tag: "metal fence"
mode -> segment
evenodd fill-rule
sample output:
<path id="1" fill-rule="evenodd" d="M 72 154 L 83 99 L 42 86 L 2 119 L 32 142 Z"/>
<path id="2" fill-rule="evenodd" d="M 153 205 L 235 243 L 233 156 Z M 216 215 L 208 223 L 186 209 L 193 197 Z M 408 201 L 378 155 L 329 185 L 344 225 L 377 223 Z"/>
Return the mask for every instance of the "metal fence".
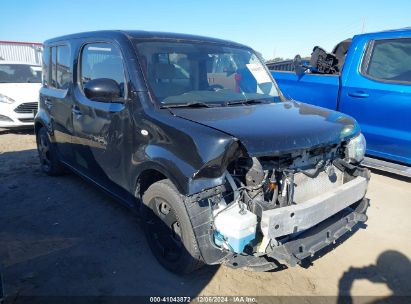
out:
<path id="1" fill-rule="evenodd" d="M 294 71 L 295 69 L 294 65 L 293 60 L 284 60 L 286 61 L 270 62 L 266 63 L 267 66 L 269 70 L 274 71 Z M 309 60 L 302 60 L 302 64 L 305 65 L 309 65 Z"/>

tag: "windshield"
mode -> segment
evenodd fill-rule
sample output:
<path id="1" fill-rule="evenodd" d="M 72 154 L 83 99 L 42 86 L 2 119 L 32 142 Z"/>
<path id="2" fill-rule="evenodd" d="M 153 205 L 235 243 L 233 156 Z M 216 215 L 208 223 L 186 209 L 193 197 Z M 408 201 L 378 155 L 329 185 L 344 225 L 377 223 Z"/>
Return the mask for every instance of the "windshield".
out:
<path id="1" fill-rule="evenodd" d="M 279 100 L 279 94 L 271 77 L 255 53 L 249 49 L 229 47 L 221 45 L 200 43 L 160 42 L 145 42 L 137 41 L 136 44 L 142 68 L 149 86 L 157 101 L 163 106 L 193 104 L 210 106 L 215 105 L 223 105 L 246 102 L 271 102 Z"/>
<path id="2" fill-rule="evenodd" d="M 39 66 L 23 64 L 0 64 L 0 83 L 41 83 L 41 67 Z"/>

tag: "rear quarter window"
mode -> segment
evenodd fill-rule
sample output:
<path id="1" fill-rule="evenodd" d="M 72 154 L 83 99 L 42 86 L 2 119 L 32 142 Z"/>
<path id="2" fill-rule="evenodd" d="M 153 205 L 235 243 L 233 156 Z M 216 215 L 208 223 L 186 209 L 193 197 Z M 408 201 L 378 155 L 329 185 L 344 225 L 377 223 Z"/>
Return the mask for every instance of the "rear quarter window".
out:
<path id="1" fill-rule="evenodd" d="M 72 73 L 70 65 L 70 50 L 69 46 L 65 45 L 59 45 L 51 47 L 51 77 L 48 75 L 46 79 L 50 79 L 50 82 L 48 86 L 56 89 L 67 90 L 69 86 L 72 81 Z M 43 65 L 44 70 L 50 71 L 47 66 Z"/>
<path id="2" fill-rule="evenodd" d="M 69 86 L 71 82 L 72 76 L 72 74 L 70 70 L 70 50 L 68 46 L 58 46 L 57 49 L 57 53 L 56 84 L 58 89 L 68 89 Z"/>
<path id="3" fill-rule="evenodd" d="M 42 82 L 43 86 L 47 87 L 49 83 L 49 77 L 50 59 L 50 49 L 49 47 L 45 47 L 43 51 L 42 58 L 43 69 L 42 78 Z"/>

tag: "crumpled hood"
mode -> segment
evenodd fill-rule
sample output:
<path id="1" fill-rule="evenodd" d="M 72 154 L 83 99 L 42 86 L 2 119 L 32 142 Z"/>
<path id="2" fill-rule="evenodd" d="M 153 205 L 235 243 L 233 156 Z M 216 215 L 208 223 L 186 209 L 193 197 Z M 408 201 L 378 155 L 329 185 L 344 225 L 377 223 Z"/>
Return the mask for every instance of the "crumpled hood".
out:
<path id="1" fill-rule="evenodd" d="M 359 133 L 359 126 L 353 118 L 342 113 L 294 101 L 276 103 L 225 107 L 201 108 L 170 108 L 174 115 L 221 131 L 237 138 L 244 146 L 250 156 L 278 155 L 294 151 L 312 148 L 321 145 L 338 143 Z"/>

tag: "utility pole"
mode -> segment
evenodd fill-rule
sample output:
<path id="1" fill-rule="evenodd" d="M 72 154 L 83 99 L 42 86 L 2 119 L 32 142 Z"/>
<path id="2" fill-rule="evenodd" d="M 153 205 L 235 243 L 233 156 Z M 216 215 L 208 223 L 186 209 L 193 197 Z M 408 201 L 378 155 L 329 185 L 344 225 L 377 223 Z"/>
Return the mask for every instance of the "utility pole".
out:
<path id="1" fill-rule="evenodd" d="M 365 18 L 363 18 L 362 21 L 362 26 L 361 33 L 364 33 L 365 31 Z"/>

